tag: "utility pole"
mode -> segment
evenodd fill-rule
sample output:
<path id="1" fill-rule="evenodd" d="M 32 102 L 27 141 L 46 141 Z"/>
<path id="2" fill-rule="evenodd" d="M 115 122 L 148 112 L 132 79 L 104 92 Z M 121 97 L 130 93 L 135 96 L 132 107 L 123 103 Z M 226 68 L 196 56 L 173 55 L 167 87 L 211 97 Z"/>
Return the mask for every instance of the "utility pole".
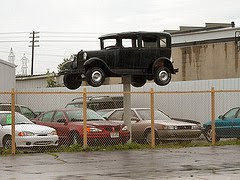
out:
<path id="1" fill-rule="evenodd" d="M 39 45 L 35 45 L 35 42 L 39 42 L 40 41 L 35 39 L 37 39 L 41 36 L 34 36 L 40 32 L 36 32 L 34 31 L 30 33 L 30 37 L 29 38 L 33 39 L 29 42 L 32 44 L 28 46 L 31 47 L 32 47 L 32 53 L 31 68 L 31 76 L 33 76 L 33 69 L 34 55 L 34 49 L 35 47 L 39 47 Z"/>

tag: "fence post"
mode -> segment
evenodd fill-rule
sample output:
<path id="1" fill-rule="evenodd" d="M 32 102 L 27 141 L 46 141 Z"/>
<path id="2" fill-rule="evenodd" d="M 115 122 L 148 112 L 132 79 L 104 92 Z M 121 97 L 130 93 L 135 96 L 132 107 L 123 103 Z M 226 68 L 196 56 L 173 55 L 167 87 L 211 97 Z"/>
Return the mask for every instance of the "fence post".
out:
<path id="1" fill-rule="evenodd" d="M 84 88 L 83 91 L 83 148 L 87 148 L 87 104 L 86 100 L 87 102 L 86 88 Z"/>
<path id="2" fill-rule="evenodd" d="M 150 95 L 150 99 L 151 115 L 151 139 L 152 137 L 151 142 L 151 147 L 154 148 L 155 148 L 155 133 L 154 118 L 154 92 L 153 88 L 151 88 Z"/>
<path id="3" fill-rule="evenodd" d="M 15 136 L 15 95 L 14 88 L 12 88 L 11 97 L 11 114 L 12 118 L 11 116 L 12 122 L 11 128 L 12 132 L 11 130 L 12 136 L 12 143 L 11 145 L 12 155 L 15 155 L 16 151 Z"/>
<path id="4" fill-rule="evenodd" d="M 211 105 L 212 109 L 211 111 L 212 113 L 211 112 L 212 116 L 212 145 L 215 145 L 215 91 L 213 86 L 211 89 Z"/>

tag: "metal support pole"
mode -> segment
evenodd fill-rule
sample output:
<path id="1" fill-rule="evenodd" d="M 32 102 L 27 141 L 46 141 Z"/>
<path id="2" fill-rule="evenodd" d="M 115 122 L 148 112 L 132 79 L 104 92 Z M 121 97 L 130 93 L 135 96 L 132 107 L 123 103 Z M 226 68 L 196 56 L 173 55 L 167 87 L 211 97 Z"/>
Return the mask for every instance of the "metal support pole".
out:
<path id="1" fill-rule="evenodd" d="M 32 47 L 31 45 L 32 49 L 32 55 L 31 68 L 31 76 L 33 76 L 33 71 L 34 57 L 34 49 L 35 45 L 34 47 L 35 39 L 35 31 L 33 31 L 32 36 L 33 34 L 32 39 Z"/>
<path id="2" fill-rule="evenodd" d="M 211 109 L 212 113 L 212 145 L 215 145 L 215 139 L 216 141 L 215 137 L 216 139 L 215 132 L 215 91 L 213 86 L 211 89 L 211 103 L 212 111 Z"/>
<path id="3" fill-rule="evenodd" d="M 154 118 L 154 91 L 152 87 L 150 93 L 150 98 L 151 112 L 151 139 L 152 137 L 151 142 L 151 147 L 154 148 L 155 148 L 155 133 Z"/>
<path id="4" fill-rule="evenodd" d="M 15 135 L 15 94 L 14 89 L 12 89 L 11 96 L 11 119 L 12 123 L 11 127 L 12 133 L 11 131 L 12 135 L 12 146 L 11 144 L 12 155 L 15 155 L 16 151 Z"/>
<path id="5" fill-rule="evenodd" d="M 124 118 L 124 123 L 127 127 L 130 132 L 130 137 L 129 142 L 132 142 L 132 138 L 131 123 L 131 93 L 130 95 L 131 89 L 131 76 L 129 75 L 124 75 L 126 76 L 122 76 L 123 90 L 124 92 L 123 96 L 124 104 L 123 102 L 124 111 L 123 120 Z"/>
<path id="6" fill-rule="evenodd" d="M 84 88 L 83 91 L 83 148 L 87 148 L 87 104 L 86 100 L 87 102 L 86 88 Z"/>

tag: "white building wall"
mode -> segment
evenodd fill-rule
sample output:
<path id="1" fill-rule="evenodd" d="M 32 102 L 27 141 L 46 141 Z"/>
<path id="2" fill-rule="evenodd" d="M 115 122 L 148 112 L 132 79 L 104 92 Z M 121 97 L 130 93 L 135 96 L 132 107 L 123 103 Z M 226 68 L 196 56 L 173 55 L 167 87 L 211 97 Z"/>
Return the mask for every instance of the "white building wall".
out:
<path id="1" fill-rule="evenodd" d="M 4 92 L 11 91 L 12 88 L 15 88 L 15 65 L 8 62 L 0 59 L 0 92 Z M 4 95 L 0 94 L 0 103 L 5 102 L 9 102 L 10 100 L 10 95 Z"/>

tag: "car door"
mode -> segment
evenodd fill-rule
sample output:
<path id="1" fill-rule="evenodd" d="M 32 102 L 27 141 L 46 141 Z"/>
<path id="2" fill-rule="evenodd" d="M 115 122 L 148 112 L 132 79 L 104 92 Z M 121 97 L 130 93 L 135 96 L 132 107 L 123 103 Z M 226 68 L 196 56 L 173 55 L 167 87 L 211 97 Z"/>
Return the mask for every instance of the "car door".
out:
<path id="1" fill-rule="evenodd" d="M 217 119 L 215 122 L 216 135 L 219 137 L 227 138 L 231 138 L 233 135 L 232 128 L 234 119 L 236 118 L 236 113 L 238 112 L 238 108 L 234 108 L 228 111 L 228 112 L 224 114 L 222 119 Z"/>
<path id="2" fill-rule="evenodd" d="M 61 139 L 66 141 L 68 138 L 69 130 L 68 126 L 67 119 L 63 111 L 56 111 L 56 112 L 53 117 L 53 123 L 52 121 L 54 129 L 56 130 L 59 137 Z"/>
<path id="3" fill-rule="evenodd" d="M 119 62 L 122 70 L 123 68 L 124 70 L 124 72 L 128 72 L 131 74 L 132 71 L 133 73 L 135 69 L 136 70 L 140 68 L 141 53 L 142 49 L 143 48 L 137 47 L 136 42 L 138 40 L 130 38 L 125 38 L 123 39 L 122 40 L 122 46 L 119 51 Z"/>
<path id="4" fill-rule="evenodd" d="M 236 138 L 240 138 L 240 111 L 239 108 L 236 116 L 236 118 L 234 118 L 232 126 L 232 137 Z"/>

